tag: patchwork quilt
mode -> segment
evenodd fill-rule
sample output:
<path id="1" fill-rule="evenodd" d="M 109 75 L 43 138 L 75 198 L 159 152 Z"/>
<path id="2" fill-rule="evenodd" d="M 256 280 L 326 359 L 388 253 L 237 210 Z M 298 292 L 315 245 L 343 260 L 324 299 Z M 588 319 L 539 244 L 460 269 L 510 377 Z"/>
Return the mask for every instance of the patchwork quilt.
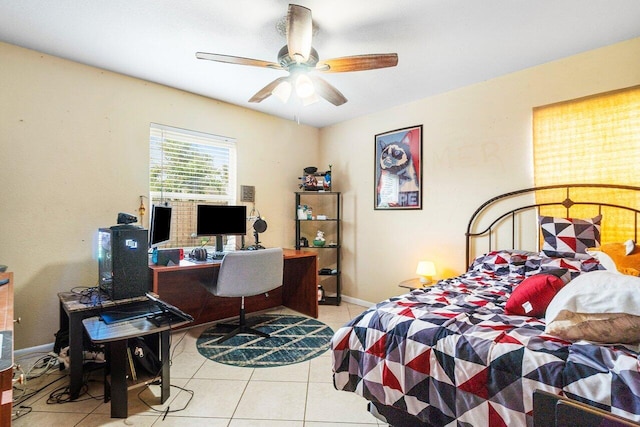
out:
<path id="1" fill-rule="evenodd" d="M 640 358 L 637 348 L 620 345 L 597 345 L 583 341 L 571 343 L 544 333 L 544 319 L 504 314 L 504 306 L 514 287 L 528 276 L 553 269 L 566 268 L 572 276 L 603 268 L 595 259 L 551 258 L 520 251 L 496 251 L 476 258 L 467 272 L 455 278 L 443 280 L 434 286 L 389 299 L 365 311 L 336 332 L 331 341 L 335 388 L 354 392 L 375 403 L 394 407 L 434 426 L 533 426 L 533 391 L 538 389 L 566 396 L 634 420 L 640 420 Z"/>

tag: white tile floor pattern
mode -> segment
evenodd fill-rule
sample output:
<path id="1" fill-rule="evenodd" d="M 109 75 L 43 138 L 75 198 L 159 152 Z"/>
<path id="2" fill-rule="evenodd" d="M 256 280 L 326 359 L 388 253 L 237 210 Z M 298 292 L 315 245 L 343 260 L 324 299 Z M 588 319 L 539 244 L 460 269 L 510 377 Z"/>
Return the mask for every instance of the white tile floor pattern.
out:
<path id="1" fill-rule="evenodd" d="M 88 392 L 75 401 L 64 403 L 47 403 L 52 391 L 67 384 L 66 372 L 53 371 L 39 378 L 27 382 L 26 388 L 36 390 L 58 378 L 64 377 L 21 404 L 30 407 L 31 412 L 14 420 L 13 427 L 32 426 L 90 427 L 95 426 L 161 426 L 166 427 L 189 426 L 240 427 L 359 427 L 385 425 L 366 411 L 366 400 L 355 394 L 335 390 L 332 383 L 331 361 L 329 352 L 306 362 L 275 368 L 244 368 L 225 365 L 210 361 L 197 352 L 196 340 L 209 323 L 172 334 L 171 397 L 162 405 L 153 405 L 159 398 L 159 386 L 139 387 L 129 391 L 127 419 L 110 419 L 110 403 L 103 403 L 103 387 L 100 371 L 92 375 Z M 343 302 L 340 306 L 320 306 L 319 319 L 335 330 L 364 310 L 364 307 Z M 278 312 L 296 313 L 282 307 Z M 193 398 L 189 401 L 189 393 L 183 390 L 193 390 Z M 25 413 L 30 409 L 17 407 L 13 411 L 19 410 Z M 21 360 L 22 367 L 28 366 L 28 360 Z M 152 406 L 147 406 L 141 399 Z"/>

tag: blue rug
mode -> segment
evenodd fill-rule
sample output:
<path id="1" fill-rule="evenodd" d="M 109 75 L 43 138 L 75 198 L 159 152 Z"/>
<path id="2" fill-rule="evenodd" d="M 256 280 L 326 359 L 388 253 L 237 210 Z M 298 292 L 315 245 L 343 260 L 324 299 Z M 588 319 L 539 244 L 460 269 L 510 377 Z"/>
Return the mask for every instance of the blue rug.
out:
<path id="1" fill-rule="evenodd" d="M 253 322 L 258 322 L 251 327 L 270 334 L 270 338 L 263 338 L 255 335 L 241 334 L 235 336 L 217 345 L 216 340 L 225 335 L 228 330 L 214 326 L 204 331 L 196 342 L 199 353 L 213 361 L 229 365 L 254 368 L 263 367 L 274 367 L 302 362 L 320 355 L 328 349 L 333 332 L 329 326 L 315 319 L 296 315 L 286 315 L 266 314 L 249 318 Z"/>

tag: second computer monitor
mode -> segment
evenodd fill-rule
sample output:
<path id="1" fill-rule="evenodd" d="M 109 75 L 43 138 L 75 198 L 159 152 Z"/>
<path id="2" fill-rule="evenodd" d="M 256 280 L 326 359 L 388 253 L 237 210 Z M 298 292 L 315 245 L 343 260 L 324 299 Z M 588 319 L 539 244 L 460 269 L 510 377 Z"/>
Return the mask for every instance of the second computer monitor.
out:
<path id="1" fill-rule="evenodd" d="M 170 239 L 172 208 L 166 205 L 153 205 L 150 221 L 149 242 L 149 247 L 154 248 L 168 242 Z"/>

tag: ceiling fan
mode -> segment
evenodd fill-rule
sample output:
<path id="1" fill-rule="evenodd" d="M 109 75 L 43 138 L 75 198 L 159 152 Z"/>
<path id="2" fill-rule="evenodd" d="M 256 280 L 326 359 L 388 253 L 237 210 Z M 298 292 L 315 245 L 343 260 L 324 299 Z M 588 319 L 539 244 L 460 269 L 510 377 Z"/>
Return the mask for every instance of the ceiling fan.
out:
<path id="1" fill-rule="evenodd" d="M 397 53 L 379 54 L 367 54 L 350 56 L 325 60 L 320 60 L 318 53 L 312 46 L 313 25 L 311 10 L 305 7 L 293 4 L 289 4 L 286 20 L 286 34 L 287 44 L 281 48 L 278 54 L 278 63 L 255 59 L 220 54 L 201 52 L 196 53 L 196 58 L 232 64 L 245 65 L 288 71 L 290 75 L 283 77 L 279 77 L 257 92 L 248 102 L 259 103 L 273 94 L 286 102 L 294 88 L 304 105 L 315 102 L 319 95 L 338 107 L 348 101 L 341 92 L 325 80 L 310 73 L 314 71 L 328 73 L 347 72 L 369 70 L 396 66 L 398 61 Z"/>

